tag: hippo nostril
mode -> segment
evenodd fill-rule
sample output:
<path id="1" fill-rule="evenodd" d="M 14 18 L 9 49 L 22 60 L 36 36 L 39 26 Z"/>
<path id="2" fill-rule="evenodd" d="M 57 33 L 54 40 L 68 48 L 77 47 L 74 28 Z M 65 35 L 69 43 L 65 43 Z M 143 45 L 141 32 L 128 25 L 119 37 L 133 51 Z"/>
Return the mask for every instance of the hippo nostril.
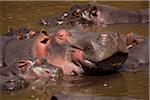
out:
<path id="1" fill-rule="evenodd" d="M 56 96 L 52 96 L 50 100 L 58 100 Z"/>
<path id="2" fill-rule="evenodd" d="M 50 74 L 50 72 L 46 70 L 45 69 L 46 74 Z"/>
<path id="3" fill-rule="evenodd" d="M 41 41 L 41 43 L 46 44 L 47 43 L 49 39 L 47 38 L 45 38 L 45 39 Z"/>

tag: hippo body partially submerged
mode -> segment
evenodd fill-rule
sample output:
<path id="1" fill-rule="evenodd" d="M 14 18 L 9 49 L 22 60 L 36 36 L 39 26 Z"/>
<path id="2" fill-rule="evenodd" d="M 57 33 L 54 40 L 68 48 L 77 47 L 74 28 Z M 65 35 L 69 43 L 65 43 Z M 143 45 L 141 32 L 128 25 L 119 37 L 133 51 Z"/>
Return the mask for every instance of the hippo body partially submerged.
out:
<path id="1" fill-rule="evenodd" d="M 75 62 L 78 63 L 80 63 L 86 74 L 90 74 L 88 75 L 94 74 L 98 74 L 115 71 L 117 69 L 121 67 L 127 58 L 128 54 L 128 50 L 126 47 L 126 40 L 125 36 L 122 35 L 117 33 L 111 32 L 96 33 L 92 33 L 88 32 L 90 33 L 82 33 L 84 34 L 78 33 L 72 34 L 72 36 L 70 37 L 74 38 L 75 41 L 71 41 L 71 44 L 73 48 L 78 49 L 82 52 L 83 52 L 83 60 L 79 62 Z M 82 36 L 83 34 L 83 38 Z"/>
<path id="2" fill-rule="evenodd" d="M 28 86 L 29 84 L 26 80 L 18 76 L 14 76 L 8 77 L 9 76 L 0 75 L 0 81 L 1 79 L 0 84 L 0 90 L 6 90 L 10 91 L 19 90 Z"/>
<path id="3" fill-rule="evenodd" d="M 5 57 L 4 52 L 5 54 L 6 47 L 5 47 L 10 41 L 14 40 L 14 38 L 9 36 L 0 36 L 0 46 L 1 44 L 0 49 L 0 65 L 1 67 L 5 66 L 4 61 Z"/>
<path id="4" fill-rule="evenodd" d="M 92 25 L 105 26 L 114 24 L 129 23 L 148 23 L 149 21 L 149 8 L 145 9 L 143 9 L 136 11 L 131 11 L 122 9 L 107 5 L 103 5 L 96 3 L 88 3 L 90 4 L 76 5 L 72 6 L 70 10 L 59 16 L 55 18 L 51 19 L 45 19 L 47 20 L 42 19 L 41 22 L 44 25 L 74 25 L 78 24 L 87 25 Z"/>
<path id="5" fill-rule="evenodd" d="M 124 66 L 125 70 L 130 71 L 137 71 L 141 69 L 145 66 L 147 65 L 148 67 L 149 61 L 149 39 L 148 37 L 144 37 L 144 41 L 139 44 L 132 46 L 134 47 L 129 48 L 129 53 L 128 58 L 123 66 Z"/>

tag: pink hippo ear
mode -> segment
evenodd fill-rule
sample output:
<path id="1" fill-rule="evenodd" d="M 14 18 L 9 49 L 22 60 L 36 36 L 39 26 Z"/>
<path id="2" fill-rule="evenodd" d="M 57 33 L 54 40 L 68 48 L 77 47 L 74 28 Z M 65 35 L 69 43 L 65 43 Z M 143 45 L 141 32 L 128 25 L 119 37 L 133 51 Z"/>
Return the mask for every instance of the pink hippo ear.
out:
<path id="1" fill-rule="evenodd" d="M 48 32 L 44 29 L 41 29 L 40 34 L 45 34 L 43 35 L 49 36 Z"/>

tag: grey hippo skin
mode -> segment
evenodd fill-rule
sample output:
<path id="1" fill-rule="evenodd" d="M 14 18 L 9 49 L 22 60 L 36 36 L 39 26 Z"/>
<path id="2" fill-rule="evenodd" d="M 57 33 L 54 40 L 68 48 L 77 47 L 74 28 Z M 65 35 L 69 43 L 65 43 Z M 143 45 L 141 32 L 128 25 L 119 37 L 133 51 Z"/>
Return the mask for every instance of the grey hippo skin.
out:
<path id="1" fill-rule="evenodd" d="M 10 91 L 19 90 L 28 86 L 29 84 L 26 80 L 18 76 L 14 76 L 8 77 L 9 76 L 0 75 L 0 81 L 1 79 L 0 84 L 0 90 L 6 90 Z"/>
<path id="2" fill-rule="evenodd" d="M 58 76 L 55 74 L 58 74 L 58 68 L 49 64 L 44 63 L 43 65 L 38 65 L 43 67 L 41 69 L 36 67 L 36 65 L 32 65 L 31 62 L 33 63 L 34 61 L 35 60 L 39 58 L 40 59 L 45 59 L 44 53 L 45 54 L 46 52 L 45 47 L 46 49 L 46 42 L 49 41 L 48 36 L 43 34 L 44 33 L 40 33 L 40 34 L 30 39 L 25 40 L 21 40 L 13 39 L 13 40 L 8 42 L 6 46 L 3 41 L 3 45 L 5 45 L 5 49 L 4 54 L 2 54 L 4 57 L 3 63 L 5 63 L 6 67 L 0 70 L 2 75 L 4 73 L 9 76 L 10 74 L 10 72 L 14 74 L 13 72 L 16 71 L 15 74 L 17 73 L 20 74 L 18 70 L 18 67 L 21 68 L 28 68 L 29 66 L 29 70 L 32 70 L 31 73 L 33 70 L 41 72 L 39 70 L 43 70 L 43 71 L 47 69 L 47 72 L 50 72 L 51 76 Z M 16 64 L 21 60 L 23 60 L 22 65 L 26 65 L 20 67 Z M 8 74 L 4 72 L 6 72 L 7 70 Z M 38 69 L 38 70 L 34 70 L 36 69 Z M 49 65 L 49 70 L 48 68 Z M 37 73 L 38 75 L 38 72 Z"/>
<path id="3" fill-rule="evenodd" d="M 24 70 L 18 67 L 19 66 L 4 67 L 4 68 L 0 70 L 0 90 L 4 90 L 13 91 L 22 89 L 27 87 L 28 85 L 29 87 L 29 83 L 33 81 L 32 80 L 42 79 L 49 78 L 57 78 L 62 76 L 62 70 L 56 67 L 49 64 L 44 64 L 40 65 L 36 64 L 32 64 L 32 65 L 26 65 L 27 68 Z M 31 64 L 31 60 L 30 63 L 29 60 L 26 60 L 26 63 L 29 63 Z M 34 63 L 33 61 L 32 63 Z"/>
<path id="4" fill-rule="evenodd" d="M 29 40 L 20 40 L 14 39 L 16 40 L 11 41 L 6 45 L 5 50 L 5 57 L 4 61 L 7 66 L 11 66 L 15 64 L 18 60 L 23 59 L 27 59 L 27 58 L 32 60 L 33 58 L 31 54 L 31 49 L 33 44 L 34 38 L 33 38 Z"/>
<path id="5" fill-rule="evenodd" d="M 72 47 L 72 48 L 77 49 L 83 53 L 83 60 L 78 62 L 79 61 L 75 61 L 75 63 L 80 65 L 84 69 L 85 73 L 90 75 L 99 74 L 116 71 L 117 69 L 121 67 L 127 58 L 128 54 L 128 50 L 126 44 L 126 37 L 123 35 L 118 33 L 112 32 L 95 33 L 89 32 L 79 32 L 71 30 L 69 31 L 73 33 L 70 37 L 74 39 L 71 39 L 70 44 Z"/>
<path id="6" fill-rule="evenodd" d="M 14 40 L 14 38 L 9 36 L 0 36 L 0 66 L 1 68 L 5 66 L 4 59 L 4 53 L 6 48 L 5 47 L 10 41 Z"/>
<path id="7" fill-rule="evenodd" d="M 124 66 L 124 68 L 128 71 L 136 71 L 144 67 L 144 66 L 149 64 L 149 38 L 147 37 L 145 37 L 143 42 L 130 48 L 129 49 L 129 53 L 128 58 L 125 63 Z"/>
<path id="8" fill-rule="evenodd" d="M 54 25 L 52 24 L 59 25 L 64 25 L 69 24 L 73 25 L 80 24 L 95 25 L 99 25 L 101 26 L 106 25 L 104 26 L 108 25 L 122 23 L 148 23 L 149 21 L 149 8 L 145 9 L 143 9 L 136 11 L 131 11 L 119 8 L 114 7 L 109 5 L 102 5 L 98 3 L 88 3 L 90 4 L 86 4 L 76 5 L 72 6 L 71 9 L 63 14 L 55 18 L 46 20 L 42 19 L 41 22 L 44 25 Z"/>
<path id="9" fill-rule="evenodd" d="M 32 62 L 28 60 L 26 60 L 27 63 L 31 63 L 27 66 L 29 67 L 25 70 L 23 72 L 21 75 L 21 77 L 22 77 L 27 80 L 39 79 L 52 78 L 57 78 L 62 76 L 62 70 L 61 69 L 56 67 L 56 66 L 51 65 L 45 62 L 40 63 L 42 64 L 36 63 L 40 61 L 38 60 L 40 59 L 36 60 Z"/>

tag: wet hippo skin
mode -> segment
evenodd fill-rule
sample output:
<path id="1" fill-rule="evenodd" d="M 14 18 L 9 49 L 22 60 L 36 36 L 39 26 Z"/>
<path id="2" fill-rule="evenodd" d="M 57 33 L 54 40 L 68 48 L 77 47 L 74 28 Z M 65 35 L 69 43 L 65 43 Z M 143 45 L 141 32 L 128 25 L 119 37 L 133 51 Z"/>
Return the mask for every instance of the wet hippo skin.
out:
<path id="1" fill-rule="evenodd" d="M 19 90 L 24 88 L 28 86 L 29 84 L 27 81 L 22 78 L 18 76 L 13 76 L 11 77 L 0 75 L 0 81 L 1 79 L 0 84 L 0 90 L 6 90 L 10 91 Z"/>
<path id="2" fill-rule="evenodd" d="M 8 43 L 5 48 L 6 48 L 5 53 L 5 61 L 4 61 L 8 67 L 9 66 L 14 65 L 15 62 L 16 64 L 17 60 L 26 59 L 34 60 L 36 58 L 41 58 L 45 56 L 44 53 L 46 52 L 44 51 L 46 46 L 44 45 L 46 44 L 40 42 L 43 41 L 45 38 L 42 32 L 41 34 L 36 36 L 33 38 L 26 40 L 18 40 L 16 39 Z M 35 50 L 36 48 L 37 52 Z"/>
<path id="3" fill-rule="evenodd" d="M 71 36 L 70 44 L 73 49 L 78 49 L 81 53 L 78 52 L 78 56 L 75 56 L 77 60 L 74 61 L 76 65 L 77 65 L 83 68 L 85 72 L 85 74 L 92 75 L 97 75 L 103 73 L 114 71 L 123 65 L 123 64 L 127 58 L 128 54 L 128 50 L 126 47 L 126 37 L 123 35 L 118 33 L 112 32 L 106 32 L 98 33 L 86 32 L 82 34 L 82 33 L 74 31 L 74 32 Z M 79 58 L 77 57 L 81 56 L 81 58 Z"/>
<path id="4" fill-rule="evenodd" d="M 103 5 L 98 3 L 88 3 L 90 4 L 74 5 L 68 10 L 68 11 L 61 15 L 55 18 L 46 20 L 42 19 L 41 22 L 44 25 L 71 25 L 69 24 L 74 25 L 80 24 L 85 25 L 92 25 L 105 26 L 114 24 L 125 23 L 148 23 L 149 21 L 149 8 L 145 9 L 143 9 L 136 11 L 131 11 L 107 5 Z"/>
<path id="5" fill-rule="evenodd" d="M 149 64 L 149 39 L 148 37 L 144 37 L 143 43 L 142 41 L 140 44 L 139 44 L 132 46 L 134 47 L 129 48 L 129 53 L 128 58 L 125 63 L 124 66 L 127 71 L 138 71 L 138 70 L 143 68 L 143 64 L 144 66 Z"/>
<path id="6" fill-rule="evenodd" d="M 10 41 L 14 40 L 14 38 L 9 36 L 0 36 L 0 46 L 1 44 L 0 49 L 0 66 L 3 67 L 5 66 L 4 61 L 5 56 L 4 58 L 5 55 L 4 54 L 6 47 L 5 47 Z"/>

